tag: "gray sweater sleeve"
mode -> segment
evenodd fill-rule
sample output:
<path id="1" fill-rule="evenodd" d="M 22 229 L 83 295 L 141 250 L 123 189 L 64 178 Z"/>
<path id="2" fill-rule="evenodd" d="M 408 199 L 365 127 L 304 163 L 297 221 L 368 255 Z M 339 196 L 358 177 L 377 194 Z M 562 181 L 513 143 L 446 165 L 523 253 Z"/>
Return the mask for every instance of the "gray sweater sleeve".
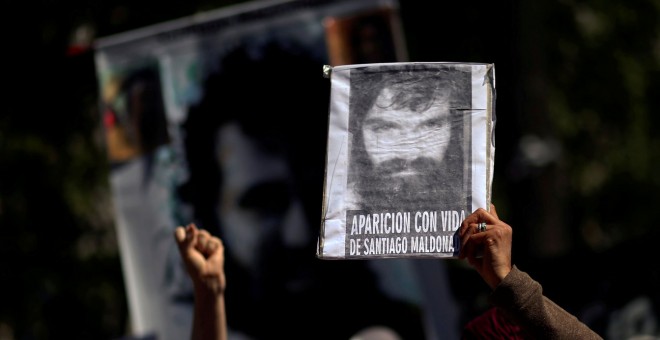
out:
<path id="1" fill-rule="evenodd" d="M 535 281 L 526 273 L 514 266 L 511 271 L 494 290 L 489 298 L 491 303 L 502 311 L 512 320 L 535 339 L 604 339 L 574 316 L 544 296 L 541 285 Z"/>

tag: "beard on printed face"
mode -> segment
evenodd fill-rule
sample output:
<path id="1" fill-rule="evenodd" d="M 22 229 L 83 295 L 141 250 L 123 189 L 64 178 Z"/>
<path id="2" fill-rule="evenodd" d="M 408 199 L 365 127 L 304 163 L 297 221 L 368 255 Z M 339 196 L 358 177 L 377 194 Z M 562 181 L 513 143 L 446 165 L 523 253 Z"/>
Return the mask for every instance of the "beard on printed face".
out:
<path id="1" fill-rule="evenodd" d="M 371 171 L 366 171 L 357 183 L 361 196 L 366 207 L 371 210 L 391 210 L 404 211 L 419 210 L 437 206 L 442 200 L 444 189 L 442 185 L 442 172 L 441 162 L 430 158 L 422 157 L 409 161 L 399 158 L 393 158 L 373 166 Z"/>

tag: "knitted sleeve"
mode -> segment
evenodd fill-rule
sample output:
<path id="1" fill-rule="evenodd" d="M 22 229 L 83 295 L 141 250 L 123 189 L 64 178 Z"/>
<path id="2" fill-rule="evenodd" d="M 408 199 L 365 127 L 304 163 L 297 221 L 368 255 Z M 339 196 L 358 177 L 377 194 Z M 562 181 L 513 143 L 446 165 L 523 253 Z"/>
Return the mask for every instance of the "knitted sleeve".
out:
<path id="1" fill-rule="evenodd" d="M 504 312 L 507 316 L 535 339 L 604 339 L 572 315 L 543 295 L 541 284 L 535 281 L 526 273 L 514 266 L 511 271 L 494 290 L 489 298 L 490 302 Z"/>

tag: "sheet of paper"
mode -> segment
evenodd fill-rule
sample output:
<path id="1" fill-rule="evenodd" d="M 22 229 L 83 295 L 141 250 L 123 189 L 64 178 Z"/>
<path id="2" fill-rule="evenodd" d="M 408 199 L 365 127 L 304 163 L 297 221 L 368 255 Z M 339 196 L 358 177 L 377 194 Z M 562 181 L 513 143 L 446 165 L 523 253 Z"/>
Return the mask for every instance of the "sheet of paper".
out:
<path id="1" fill-rule="evenodd" d="M 322 223 L 317 252 L 318 258 L 331 259 L 457 257 L 460 243 L 456 234 L 464 218 L 479 207 L 489 208 L 494 161 L 495 93 L 494 65 L 473 63 L 404 63 L 358 64 L 330 68 L 331 94 Z"/>

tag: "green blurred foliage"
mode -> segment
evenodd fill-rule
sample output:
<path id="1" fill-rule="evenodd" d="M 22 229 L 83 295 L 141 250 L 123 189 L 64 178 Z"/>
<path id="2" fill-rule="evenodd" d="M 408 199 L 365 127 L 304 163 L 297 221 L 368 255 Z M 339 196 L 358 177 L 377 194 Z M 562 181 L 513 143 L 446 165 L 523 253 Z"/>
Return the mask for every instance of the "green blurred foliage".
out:
<path id="1" fill-rule="evenodd" d="M 655 94 L 660 73 L 659 62 L 660 2 L 639 0 L 624 2 L 598 1 L 563 1 L 556 5 L 548 5 L 543 17 L 545 27 L 542 38 L 537 41 L 545 53 L 545 84 L 548 128 L 561 143 L 563 151 L 557 166 L 566 180 L 565 188 L 567 199 L 565 205 L 572 222 L 571 228 L 581 234 L 585 243 L 595 251 L 604 251 L 620 243 L 643 236 L 656 230 L 653 214 L 648 214 L 659 201 L 654 194 L 660 190 L 660 180 L 656 170 L 660 164 L 660 136 L 655 128 L 658 122 L 658 98 Z"/>

